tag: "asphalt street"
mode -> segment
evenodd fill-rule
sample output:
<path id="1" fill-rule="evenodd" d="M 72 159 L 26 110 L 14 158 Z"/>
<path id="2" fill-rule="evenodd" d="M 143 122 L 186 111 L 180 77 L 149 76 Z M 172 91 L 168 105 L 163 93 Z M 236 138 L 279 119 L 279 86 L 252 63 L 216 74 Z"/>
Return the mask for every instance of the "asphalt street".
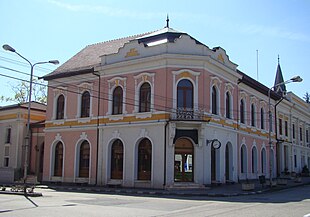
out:
<path id="1" fill-rule="evenodd" d="M 163 196 L 150 195 L 146 196 L 136 196 L 118 195 L 98 193 L 84 193 L 57 191 L 49 189 L 40 189 L 43 195 L 42 197 L 26 197 L 19 195 L 12 195 L 0 194 L 0 216 L 21 216 L 25 217 L 42 216 L 72 216 L 76 217 L 83 216 L 176 216 L 218 216 L 223 217 L 248 216 L 262 216 L 267 217 L 271 216 L 292 217 L 300 217 L 310 214 L 310 186 L 306 185 L 289 189 L 261 194 L 231 197 L 217 197 L 179 196 L 175 196 L 171 195 Z"/>

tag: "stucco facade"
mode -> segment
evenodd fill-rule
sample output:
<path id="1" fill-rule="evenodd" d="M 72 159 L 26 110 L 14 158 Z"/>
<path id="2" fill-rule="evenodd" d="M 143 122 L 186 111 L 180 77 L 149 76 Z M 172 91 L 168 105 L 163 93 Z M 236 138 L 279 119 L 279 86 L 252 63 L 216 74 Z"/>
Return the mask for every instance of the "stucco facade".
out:
<path id="1" fill-rule="evenodd" d="M 277 173 L 276 159 L 277 145 L 270 147 L 268 143 L 268 88 L 238 70 L 236 64 L 231 62 L 225 51 L 219 47 L 211 49 L 187 34 L 167 27 L 151 33 L 120 39 L 88 46 L 45 78 L 49 83 L 47 116 L 46 123 L 43 180 L 47 182 L 67 182 L 103 185 L 118 185 L 129 187 L 167 188 L 184 183 L 197 186 L 209 185 L 214 182 L 223 183 L 249 179 L 256 179 L 261 175 L 276 177 Z M 272 92 L 271 96 L 272 106 L 281 98 Z M 274 145 L 277 139 L 273 128 L 272 139 Z"/>

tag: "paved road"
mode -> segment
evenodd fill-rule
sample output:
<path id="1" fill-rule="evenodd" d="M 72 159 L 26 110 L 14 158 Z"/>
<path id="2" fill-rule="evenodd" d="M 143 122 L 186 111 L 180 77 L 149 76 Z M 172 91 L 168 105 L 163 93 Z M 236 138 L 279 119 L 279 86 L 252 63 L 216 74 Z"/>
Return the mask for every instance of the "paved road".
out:
<path id="1" fill-rule="evenodd" d="M 76 217 L 83 216 L 148 216 L 218 216 L 222 217 L 248 216 L 263 216 L 300 217 L 310 213 L 310 186 L 305 186 L 272 193 L 257 195 L 232 197 L 228 198 L 184 197 L 156 197 L 130 196 L 87 193 L 62 192 L 51 190 L 40 190 L 44 196 L 35 198 L 27 198 L 23 196 L 0 194 L 0 217 L 5 216 L 21 216 L 25 217 L 32 216 L 55 216 L 59 217 L 66 216 L 72 216 Z"/>

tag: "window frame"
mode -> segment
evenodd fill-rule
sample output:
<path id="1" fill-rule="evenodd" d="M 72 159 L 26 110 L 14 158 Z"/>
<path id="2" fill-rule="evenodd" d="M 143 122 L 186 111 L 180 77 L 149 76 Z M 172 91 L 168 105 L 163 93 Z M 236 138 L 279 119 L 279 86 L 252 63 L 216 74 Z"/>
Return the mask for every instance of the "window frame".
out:
<path id="1" fill-rule="evenodd" d="M 81 106 L 80 104 L 81 108 L 80 107 L 81 111 L 80 117 L 82 118 L 85 118 L 90 117 L 90 111 L 91 97 L 90 92 L 86 90 L 87 91 L 84 91 L 81 95 Z"/>
<path id="2" fill-rule="evenodd" d="M 57 97 L 56 104 L 56 114 L 55 118 L 56 120 L 60 120 L 64 119 L 65 107 L 65 96 L 62 94 L 61 94 Z M 59 100 L 62 99 L 62 101 Z"/>
<path id="3" fill-rule="evenodd" d="M 124 114 L 123 113 L 123 88 L 120 86 L 118 86 L 114 88 L 112 95 L 112 115 Z M 116 92 L 117 91 L 119 92 Z M 116 108 L 118 109 L 115 109 Z"/>
<path id="4" fill-rule="evenodd" d="M 139 89 L 139 113 L 148 112 L 152 111 L 151 110 L 151 84 L 147 82 L 143 82 Z"/>

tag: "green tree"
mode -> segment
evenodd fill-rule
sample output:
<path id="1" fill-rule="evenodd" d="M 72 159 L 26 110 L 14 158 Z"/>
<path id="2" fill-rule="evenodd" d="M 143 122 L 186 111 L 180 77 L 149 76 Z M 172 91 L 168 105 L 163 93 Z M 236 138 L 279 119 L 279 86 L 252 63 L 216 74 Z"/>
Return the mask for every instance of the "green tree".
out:
<path id="1" fill-rule="evenodd" d="M 23 103 L 28 102 L 29 96 L 29 82 L 22 81 L 15 85 L 10 85 L 11 89 L 14 93 L 14 95 L 9 97 L 6 97 L 2 95 L 0 97 L 0 101 L 5 102 L 3 101 L 8 102 Z M 30 100 L 46 104 L 47 100 L 47 90 L 46 86 L 42 80 L 33 79 L 32 92 L 32 99 Z"/>
<path id="2" fill-rule="evenodd" d="M 304 97 L 304 100 L 308 103 L 310 103 L 310 95 L 307 91 Z"/>

